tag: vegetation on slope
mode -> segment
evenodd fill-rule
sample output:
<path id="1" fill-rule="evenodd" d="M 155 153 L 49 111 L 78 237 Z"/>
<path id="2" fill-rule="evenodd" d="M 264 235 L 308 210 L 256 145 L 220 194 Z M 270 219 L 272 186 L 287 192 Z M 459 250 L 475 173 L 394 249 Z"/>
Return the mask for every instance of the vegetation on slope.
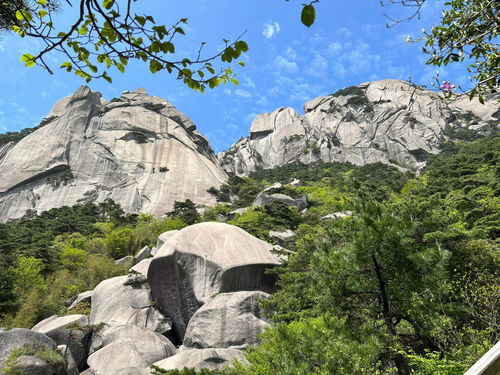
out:
<path id="1" fill-rule="evenodd" d="M 500 180 L 499 173 L 500 137 L 493 136 L 468 143 L 449 143 L 440 155 L 431 157 L 424 173 L 416 178 L 383 165 L 359 167 L 346 164 L 289 165 L 269 171 L 260 171 L 247 178 L 231 178 L 227 186 L 213 190 L 214 195 L 222 193 L 236 204 L 220 203 L 199 215 L 193 202 L 177 202 L 168 219 L 157 220 L 147 216 L 127 216 L 111 203 L 53 210 L 38 217 L 27 216 L 21 220 L 0 225 L 0 230 L 8 240 L 0 242 L 2 261 L 0 271 L 3 323 L 28 325 L 61 309 L 61 302 L 74 293 L 91 288 L 101 280 L 123 271 L 116 268 L 112 259 L 135 253 L 142 245 L 153 244 L 158 233 L 201 221 L 224 221 L 241 227 L 260 238 L 270 241 L 268 233 L 272 229 L 294 229 L 297 238 L 289 248 L 292 252 L 284 266 L 278 269 L 279 289 L 265 304 L 274 322 L 262 337 L 262 345 L 245 353 L 250 365 L 239 364 L 233 369 L 198 372 L 191 370 L 156 372 L 168 374 L 378 374 L 393 366 L 399 374 L 459 375 L 500 338 L 499 306 L 500 296 L 500 259 L 498 244 Z M 280 180 L 286 182 L 292 177 L 300 178 L 302 186 L 285 185 L 276 191 L 293 195 L 306 195 L 310 205 L 306 214 L 277 203 L 249 209 L 241 215 L 227 215 L 231 210 L 249 205 L 266 184 Z M 322 221 L 320 217 L 332 212 L 348 210 L 355 213 L 342 219 Z M 17 237 L 13 233 L 29 233 Z M 4 287 L 13 282 L 14 288 Z M 26 314 L 33 309 L 36 315 Z"/>

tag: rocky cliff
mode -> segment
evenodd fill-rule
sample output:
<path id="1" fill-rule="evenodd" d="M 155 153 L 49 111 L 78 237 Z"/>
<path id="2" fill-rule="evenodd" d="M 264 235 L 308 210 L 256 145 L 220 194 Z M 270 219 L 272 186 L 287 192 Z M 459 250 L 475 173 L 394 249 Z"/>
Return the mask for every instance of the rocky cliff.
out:
<path id="1" fill-rule="evenodd" d="M 16 143 L 12 142 L 0 146 L 0 221 L 22 216 L 28 210 L 42 211 L 86 201 L 99 202 L 109 198 L 120 204 L 125 211 L 133 213 L 144 212 L 159 216 L 170 210 L 174 202 L 190 199 L 199 204 L 214 204 L 214 199 L 206 190 L 212 186 L 220 186 L 227 178 L 226 174 L 218 164 L 206 139 L 198 133 L 195 126 L 191 121 L 168 102 L 160 98 L 147 95 L 144 90 L 125 93 L 109 102 L 102 99 L 100 93 L 91 91 L 88 87 L 81 87 L 71 96 L 61 99 L 52 109 L 46 118 L 46 124 Z"/>
<path id="2" fill-rule="evenodd" d="M 476 100 L 470 102 L 467 96 L 456 96 L 452 99 L 445 99 L 442 95 L 403 81 L 388 79 L 346 88 L 326 97 L 319 97 L 304 104 L 304 115 L 298 115 L 293 108 L 280 108 L 273 112 L 257 115 L 252 124 L 249 137 L 241 139 L 228 150 L 219 154 L 218 159 L 225 170 L 242 176 L 259 168 L 266 169 L 297 161 L 307 164 L 317 161 L 334 162 L 350 162 L 357 165 L 379 162 L 416 170 L 423 166 L 427 155 L 439 152 L 442 142 L 449 138 L 475 133 L 487 134 L 497 127 L 500 119 L 500 107 L 495 99 L 483 105 Z"/>

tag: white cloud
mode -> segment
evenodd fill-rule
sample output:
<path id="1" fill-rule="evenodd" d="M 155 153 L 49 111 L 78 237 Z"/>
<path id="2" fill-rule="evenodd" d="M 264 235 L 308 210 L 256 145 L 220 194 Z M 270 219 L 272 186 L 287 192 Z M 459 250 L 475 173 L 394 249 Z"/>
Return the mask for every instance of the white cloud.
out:
<path id="1" fill-rule="evenodd" d="M 252 80 L 252 79 L 247 76 L 244 76 L 243 81 L 243 86 L 246 87 L 253 89 L 257 86 L 255 84 Z"/>
<path id="2" fill-rule="evenodd" d="M 232 91 L 231 90 L 226 88 L 226 89 L 223 90 L 223 93 L 226 95 L 230 96 L 232 93 Z"/>
<path id="3" fill-rule="evenodd" d="M 336 54 L 342 50 L 342 44 L 338 42 L 330 42 L 327 49 L 328 54 L 332 56 Z"/>
<path id="4" fill-rule="evenodd" d="M 259 106 L 267 106 L 269 104 L 268 101 L 267 97 L 263 96 L 260 96 L 255 103 Z"/>
<path id="5" fill-rule="evenodd" d="M 282 56 L 277 56 L 274 60 L 271 67 L 277 72 L 279 73 L 283 72 L 286 73 L 297 73 L 299 69 L 296 63 Z"/>
<path id="6" fill-rule="evenodd" d="M 278 22 L 272 22 L 264 24 L 264 28 L 262 34 L 265 37 L 269 39 L 280 32 L 280 26 Z"/>
<path id="7" fill-rule="evenodd" d="M 319 54 L 316 54 L 313 60 L 309 65 L 307 71 L 306 69 L 306 73 L 312 76 L 319 77 L 324 76 L 327 74 L 328 68 L 328 61 L 324 57 Z"/>
<path id="8" fill-rule="evenodd" d="M 249 98 L 253 95 L 251 93 L 246 90 L 237 88 L 235 91 L 235 95 L 236 95 L 242 98 Z"/>

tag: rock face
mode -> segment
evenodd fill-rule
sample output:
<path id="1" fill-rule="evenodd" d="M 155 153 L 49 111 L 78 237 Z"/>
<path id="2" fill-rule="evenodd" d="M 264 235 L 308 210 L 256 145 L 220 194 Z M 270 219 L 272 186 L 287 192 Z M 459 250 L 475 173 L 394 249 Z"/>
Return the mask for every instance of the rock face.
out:
<path id="1" fill-rule="evenodd" d="M 267 298 L 268 294 L 258 291 L 243 291 L 231 293 L 221 293 L 214 297 L 200 308 L 193 316 L 189 322 L 184 339 L 183 345 L 187 347 L 198 348 L 234 348 L 243 349 L 258 343 L 258 335 L 263 332 L 268 323 L 261 318 L 259 303 L 262 300 Z"/>
<path id="2" fill-rule="evenodd" d="M 281 263 L 278 257 L 271 252 L 271 245 L 252 236 L 240 228 L 223 223 L 207 222 L 186 227 L 167 239 L 153 258 L 148 271 L 148 282 L 159 309 L 173 320 L 175 330 L 179 338 L 183 338 L 188 321 L 203 303 L 208 301 L 210 297 L 218 293 L 249 290 L 258 290 L 270 292 L 274 289 L 275 278 L 265 273 L 266 268 L 275 266 Z"/>
<path id="3" fill-rule="evenodd" d="M 155 363 L 154 365 L 165 370 L 170 370 L 188 368 L 193 368 L 197 370 L 203 369 L 216 370 L 220 369 L 225 366 L 229 365 L 234 359 L 244 363 L 246 361 L 241 351 L 234 349 L 194 349 L 192 350 L 186 350 L 176 355 Z"/>
<path id="4" fill-rule="evenodd" d="M 91 328 L 89 326 L 89 319 L 86 315 L 75 314 L 74 315 L 58 316 L 53 316 L 41 321 L 32 328 L 33 331 L 45 334 L 52 339 L 58 345 L 67 345 L 76 366 L 80 369 L 85 368 Z"/>
<path id="5" fill-rule="evenodd" d="M 88 87 L 81 87 L 73 95 L 58 102 L 47 116 L 48 123 L 15 144 L 10 143 L 0 147 L 0 221 L 21 217 L 28 210 L 41 211 L 85 201 L 98 202 L 111 198 L 127 212 L 135 213 L 142 212 L 159 216 L 172 209 L 174 201 L 190 200 L 200 204 L 212 204 L 216 201 L 206 190 L 212 186 L 220 186 L 228 177 L 218 164 L 206 139 L 200 135 L 191 121 L 165 100 L 145 94 L 143 90 L 126 94 L 109 102 L 102 101 L 100 93 L 91 91 Z"/>
<path id="6" fill-rule="evenodd" d="M 13 349 L 27 345 L 39 345 L 46 346 L 52 349 L 56 348 L 55 342 L 44 334 L 21 328 L 13 328 L 15 329 L 6 330 L 0 329 L 0 369 L 3 365 L 3 362 L 7 359 Z"/>
<path id="7" fill-rule="evenodd" d="M 134 325 L 163 333 L 170 330 L 170 320 L 165 317 L 158 311 L 154 305 L 149 288 L 145 284 L 137 285 L 126 285 L 128 280 L 127 276 L 120 276 L 102 281 L 94 290 L 92 297 L 90 322 L 92 325 L 104 323 L 110 326 L 125 325 Z"/>
<path id="8" fill-rule="evenodd" d="M 317 98 L 304 104 L 304 114 L 300 116 L 292 108 L 281 108 L 273 112 L 258 115 L 252 123 L 249 138 L 241 139 L 228 150 L 217 155 L 225 170 L 241 176 L 260 168 L 267 169 L 296 161 L 306 164 L 321 160 L 327 162 L 340 161 L 361 165 L 377 162 L 418 169 L 424 165 L 427 155 L 438 153 L 442 142 L 461 129 L 487 134 L 500 123 L 500 108 L 497 101 L 492 100 L 482 106 L 477 100 L 471 101 L 465 96 L 458 96 L 452 100 L 446 100 L 439 94 L 403 81 L 389 79 L 362 84 L 341 90 L 329 96 Z"/>

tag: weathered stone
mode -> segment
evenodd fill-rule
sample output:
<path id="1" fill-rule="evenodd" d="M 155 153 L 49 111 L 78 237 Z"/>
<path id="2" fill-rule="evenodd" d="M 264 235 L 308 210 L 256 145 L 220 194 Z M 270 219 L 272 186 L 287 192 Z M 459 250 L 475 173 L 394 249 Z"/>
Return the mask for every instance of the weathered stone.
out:
<path id="1" fill-rule="evenodd" d="M 132 256 L 126 256 L 115 261 L 115 264 L 123 268 L 127 268 L 131 267 L 134 263 L 134 257 Z"/>
<path id="2" fill-rule="evenodd" d="M 93 325 L 104 323 L 111 326 L 122 325 L 134 325 L 162 333 L 170 330 L 170 320 L 162 315 L 153 304 L 150 291 L 147 284 L 139 285 L 125 285 L 128 279 L 127 276 L 120 276 L 102 281 L 94 290 L 91 308 L 90 323 Z"/>
<path id="3" fill-rule="evenodd" d="M 121 326 L 105 327 L 95 332 L 92 338 L 92 353 L 97 351 L 115 342 L 126 342 L 134 344 L 137 351 L 148 365 L 165 358 L 174 355 L 177 351 L 174 345 L 165 337 L 157 332 L 131 325 L 119 325 Z"/>
<path id="4" fill-rule="evenodd" d="M 151 254 L 151 248 L 150 248 L 147 246 L 145 246 L 137 252 L 134 258 L 134 264 L 136 264 L 148 258 Z"/>
<path id="5" fill-rule="evenodd" d="M 86 292 L 79 293 L 72 301 L 68 308 L 68 310 L 71 310 L 75 308 L 78 304 L 82 302 L 89 303 L 91 302 L 91 298 L 93 293 L 93 291 L 84 291 Z"/>
<path id="6" fill-rule="evenodd" d="M 15 363 L 15 367 L 18 374 L 29 375 L 68 375 L 67 369 L 65 367 L 63 363 L 55 364 L 48 363 L 44 360 L 32 355 L 23 355 L 18 357 Z"/>
<path id="7" fill-rule="evenodd" d="M 247 363 L 247 362 L 243 355 L 242 351 L 234 349 L 212 349 L 196 349 L 186 350 L 173 356 L 153 364 L 156 366 L 165 370 L 170 370 L 188 368 L 193 368 L 197 370 L 205 369 L 216 370 L 220 369 L 231 364 L 232 361 L 236 360 L 243 363 Z"/>
<path id="8" fill-rule="evenodd" d="M 157 249 L 160 249 L 166 241 L 180 231 L 177 230 L 173 230 L 162 233 L 158 236 L 157 241 Z"/>
<path id="9" fill-rule="evenodd" d="M 29 345 L 45 346 L 51 349 L 56 349 L 56 343 L 50 338 L 44 334 L 21 328 L 12 328 L 14 329 L 4 330 L 0 329 L 0 368 L 4 366 L 4 361 L 8 358 L 13 349 Z"/>
<path id="10" fill-rule="evenodd" d="M 237 215 L 241 215 L 245 214 L 248 210 L 250 208 L 246 207 L 242 207 L 244 208 L 239 208 L 231 211 L 226 214 L 227 218 L 230 219 L 234 219 Z"/>
<path id="11" fill-rule="evenodd" d="M 274 202 L 278 202 L 283 203 L 289 207 L 295 206 L 299 212 L 303 210 L 308 206 L 306 197 L 303 195 L 297 198 L 293 198 L 287 195 L 278 193 L 268 194 L 264 191 L 259 193 L 255 199 L 252 205 L 255 206 L 263 206 Z"/>
<path id="12" fill-rule="evenodd" d="M 189 321 L 184 339 L 183 345 L 188 347 L 199 348 L 232 348 L 243 349 L 258 343 L 258 335 L 263 332 L 268 323 L 261 318 L 260 308 L 259 304 L 262 299 L 268 298 L 268 294 L 258 291 L 240 291 L 242 292 L 224 293 L 218 294 L 202 306 L 193 316 Z"/>
<path id="13" fill-rule="evenodd" d="M 141 261 L 129 269 L 129 273 L 130 272 L 138 274 L 145 276 L 147 276 L 147 271 L 148 273 L 149 266 L 152 260 L 152 258 L 148 258 Z"/>
<path id="14" fill-rule="evenodd" d="M 341 218 L 347 217 L 352 215 L 352 211 L 342 211 L 340 212 L 336 212 L 326 215 L 322 217 L 321 218 L 322 221 L 326 221 L 338 219 L 343 219 Z"/>
<path id="15" fill-rule="evenodd" d="M 227 180 L 227 175 L 218 164 L 207 140 L 196 131 L 193 123 L 166 100 L 139 92 L 132 92 L 111 102 L 102 101 L 100 93 L 91 91 L 88 87 L 82 87 L 71 96 L 60 100 L 48 115 L 53 120 L 15 144 L 0 147 L 0 221 L 21 217 L 29 209 L 41 212 L 55 207 L 72 206 L 80 202 L 103 202 L 107 199 L 112 199 L 128 213 L 147 213 L 160 216 L 172 209 L 174 202 L 189 199 L 203 205 L 215 204 L 215 198 L 205 190 L 213 186 L 218 187 Z"/>
<path id="16" fill-rule="evenodd" d="M 74 358 L 70 348 L 66 345 L 58 345 L 56 351 L 60 353 L 64 358 L 66 362 L 67 366 L 66 365 L 68 375 L 79 375 L 78 366 Z"/>
<path id="17" fill-rule="evenodd" d="M 217 155 L 222 165 L 228 171 L 237 175 L 245 175 L 260 168 L 267 169 L 297 161 L 306 164 L 319 161 L 330 162 L 350 162 L 357 165 L 380 162 L 398 167 L 417 169 L 423 167 L 427 156 L 438 153 L 450 129 L 467 128 L 486 135 L 492 131 L 488 126 L 497 119 L 493 116 L 498 110 L 498 103 L 494 98 L 482 105 L 475 99 L 470 101 L 467 95 L 456 95 L 452 101 L 445 101 L 440 94 L 400 80 L 386 79 L 344 89 L 332 95 L 311 100 L 304 105 L 304 115 L 300 116 L 293 110 L 281 108 L 273 112 L 257 115 L 251 127 L 249 138 L 239 140 L 228 150 Z"/>
<path id="18" fill-rule="evenodd" d="M 215 294 L 220 293 L 245 290 L 261 290 L 269 293 L 274 290 L 275 277 L 266 273 L 266 269 L 281 264 L 279 258 L 271 252 L 271 245 L 252 236 L 240 228 L 223 223 L 205 222 L 184 228 L 165 242 L 151 262 L 148 273 L 148 282 L 160 310 L 173 319 L 175 329 L 179 337 L 183 338 L 187 323 L 199 307 Z"/>
<path id="19" fill-rule="evenodd" d="M 96 375 L 108 375 L 119 370 L 132 367 L 145 368 L 149 365 L 144 360 L 134 343 L 117 341 L 110 344 L 91 354 L 88 359 L 88 364 L 94 373 Z"/>
<path id="20" fill-rule="evenodd" d="M 89 318 L 84 315 L 74 314 L 76 315 L 58 316 L 53 316 L 41 321 L 32 328 L 33 331 L 43 333 L 55 341 L 56 345 L 67 345 L 78 368 L 81 369 L 85 367 L 86 359 L 88 354 L 89 336 L 90 338 L 91 329 L 89 326 Z"/>
<path id="21" fill-rule="evenodd" d="M 275 241 L 281 245 L 286 245 L 290 243 L 294 239 L 296 235 L 295 234 L 292 230 L 286 229 L 288 230 L 280 230 L 282 231 L 275 230 L 269 231 L 269 238 Z"/>
<path id="22" fill-rule="evenodd" d="M 148 375 L 149 373 L 146 369 L 135 367 L 126 367 L 128 368 L 123 368 L 112 372 L 110 375 Z"/>

